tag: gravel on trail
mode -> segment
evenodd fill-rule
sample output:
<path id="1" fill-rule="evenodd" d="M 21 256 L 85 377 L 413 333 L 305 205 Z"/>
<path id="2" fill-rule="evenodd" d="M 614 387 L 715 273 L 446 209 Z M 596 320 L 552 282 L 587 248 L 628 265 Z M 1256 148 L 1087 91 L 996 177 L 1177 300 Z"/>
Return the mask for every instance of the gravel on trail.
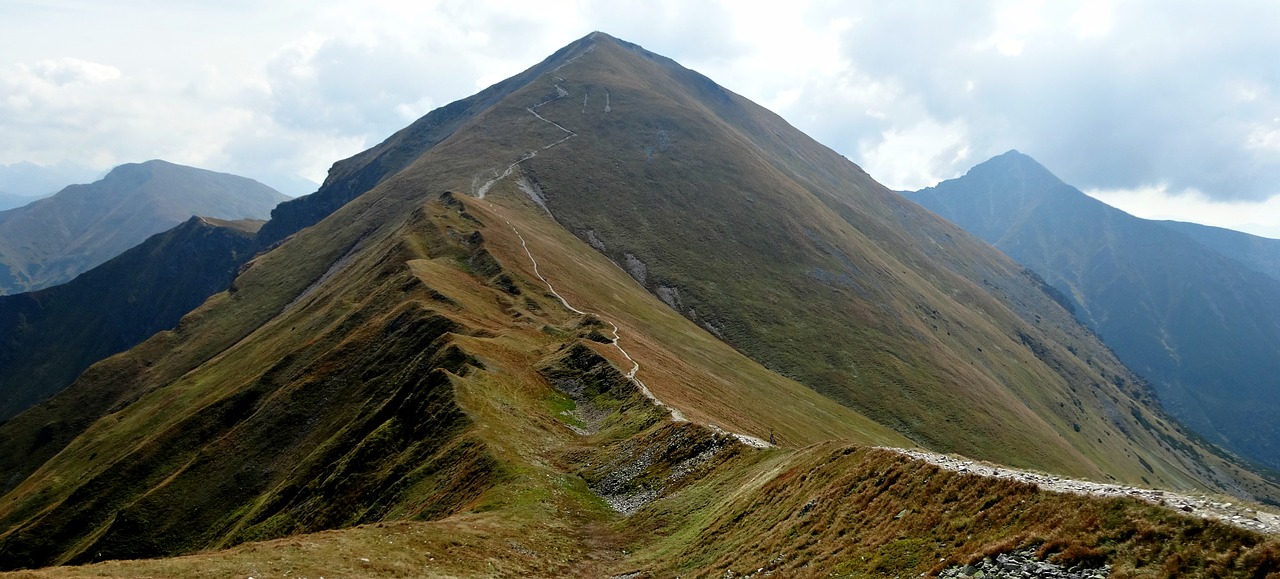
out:
<path id="1" fill-rule="evenodd" d="M 1072 479 L 1057 476 L 1012 469 L 921 450 L 882 447 L 918 460 L 925 461 L 947 470 L 984 476 L 1016 480 L 1037 485 L 1041 489 L 1059 492 L 1102 497 L 1130 497 L 1183 512 L 1189 515 L 1222 522 L 1246 529 L 1267 534 L 1280 534 L 1280 515 L 1233 501 L 1166 491 Z"/>

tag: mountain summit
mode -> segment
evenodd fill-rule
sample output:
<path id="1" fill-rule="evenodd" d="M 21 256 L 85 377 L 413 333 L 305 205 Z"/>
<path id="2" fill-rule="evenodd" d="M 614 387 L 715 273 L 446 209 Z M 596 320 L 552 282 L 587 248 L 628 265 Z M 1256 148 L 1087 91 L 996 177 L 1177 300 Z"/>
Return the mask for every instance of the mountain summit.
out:
<path id="1" fill-rule="evenodd" d="M 150 236 L 173 227 L 195 215 L 219 219 L 265 218 L 273 207 L 287 197 L 266 186 L 246 178 L 154 160 L 143 163 L 121 165 L 93 184 L 69 186 L 52 196 L 15 209 L 0 212 L 0 295 L 35 290 L 65 282 L 138 244 Z"/>
<path id="2" fill-rule="evenodd" d="M 1269 498 L 1280 490 L 1188 437 L 1154 405 L 1147 387 L 1059 304 L 1040 278 L 971 236 L 886 189 L 854 165 L 758 106 L 671 60 L 595 32 L 513 78 L 432 112 L 370 150 L 335 164 L 318 193 L 280 205 L 257 235 L 265 251 L 243 265 L 232 283 L 165 332 L 89 368 L 63 392 L 1 425 L 0 556 L 3 566 L 20 567 L 181 554 L 370 523 L 341 535 L 368 549 L 431 554 L 406 574 L 581 576 L 723 574 L 745 562 L 795 575 L 926 573 L 940 559 L 961 560 L 998 545 L 1042 540 L 1092 558 L 1104 532 L 1118 558 L 1167 552 L 1166 534 L 1139 532 L 1143 506 L 1073 502 L 1012 481 L 973 480 L 867 446 L 924 447 L 1078 476 Z M 404 568 L 361 550 L 337 575 L 393 574 Z M 1261 567 L 1252 543 L 1230 552 Z M 1217 553 L 1247 542 L 1233 537 L 1204 549 Z M 1194 524 L 1179 521 L 1159 527 L 1178 536 Z"/>

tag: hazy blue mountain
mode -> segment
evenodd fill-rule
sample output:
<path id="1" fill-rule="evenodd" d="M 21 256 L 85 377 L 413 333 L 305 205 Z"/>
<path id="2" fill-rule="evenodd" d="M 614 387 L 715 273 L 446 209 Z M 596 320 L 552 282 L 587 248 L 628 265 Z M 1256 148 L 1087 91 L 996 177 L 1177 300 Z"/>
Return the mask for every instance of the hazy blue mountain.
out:
<path id="1" fill-rule="evenodd" d="M 1255 271 L 1280 279 L 1280 240 L 1257 236 L 1233 230 L 1191 223 L 1172 221 L 1163 221 L 1164 225 L 1189 236 L 1201 244 L 1237 261 Z"/>
<path id="2" fill-rule="evenodd" d="M 16 196 L 36 198 L 48 196 L 71 184 L 90 182 L 101 177 L 102 171 L 66 161 L 54 165 L 46 166 L 28 162 L 20 162 L 8 165 L 0 164 L 0 190 Z"/>
<path id="3" fill-rule="evenodd" d="M 1280 465 L 1280 368 L 1280 281 L 1250 268 L 1197 240 L 1208 236 L 1220 247 L 1229 246 L 1234 236 L 1215 231 L 1187 235 L 1185 227 L 1137 218 L 1096 200 L 1064 183 L 1028 156 L 1011 151 L 972 168 L 965 176 L 905 195 L 996 246 L 1037 273 L 1074 302 L 1077 317 L 1096 330 L 1125 363 L 1152 382 L 1163 404 L 1176 416 L 1212 440 L 1273 468 Z"/>
<path id="4" fill-rule="evenodd" d="M 255 175 L 256 179 L 289 197 L 298 197 L 315 193 L 319 189 L 320 184 L 295 174 L 281 173 Z"/>
<path id="5" fill-rule="evenodd" d="M 22 206 L 37 200 L 42 197 L 11 194 L 4 191 L 0 191 L 0 211 L 6 210 Z"/>
<path id="6" fill-rule="evenodd" d="M 183 166 L 157 160 L 138 164 L 120 165 L 99 181 L 86 185 L 70 185 L 52 197 L 0 213 L 0 294 L 32 291 L 65 282 L 138 244 L 149 236 L 167 230 L 197 214 L 220 219 L 265 218 L 274 206 L 287 197 L 272 189 L 247 178 Z"/>

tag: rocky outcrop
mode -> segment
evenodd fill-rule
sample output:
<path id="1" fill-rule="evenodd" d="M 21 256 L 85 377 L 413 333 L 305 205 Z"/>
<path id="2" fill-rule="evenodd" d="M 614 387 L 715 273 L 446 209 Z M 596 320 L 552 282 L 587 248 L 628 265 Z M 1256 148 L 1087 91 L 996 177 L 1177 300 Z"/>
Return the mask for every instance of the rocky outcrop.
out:
<path id="1" fill-rule="evenodd" d="M 974 564 L 953 566 L 943 571 L 937 576 L 947 579 L 971 578 L 1010 579 L 1025 579 L 1029 578 L 1048 579 L 1104 579 L 1109 576 L 1111 569 L 1109 565 L 1091 567 L 1081 564 L 1076 564 L 1069 567 L 1036 558 L 1034 548 L 1021 551 L 997 554 L 994 558 L 988 557 Z"/>

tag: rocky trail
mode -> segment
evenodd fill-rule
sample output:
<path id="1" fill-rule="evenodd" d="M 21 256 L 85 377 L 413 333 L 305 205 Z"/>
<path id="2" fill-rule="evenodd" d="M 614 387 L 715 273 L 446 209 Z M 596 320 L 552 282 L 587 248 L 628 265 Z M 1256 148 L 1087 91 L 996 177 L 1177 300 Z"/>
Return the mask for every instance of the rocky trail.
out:
<path id="1" fill-rule="evenodd" d="M 1109 565 L 1094 567 L 1079 565 L 1067 567 L 1036 558 L 1034 548 L 1010 553 L 1002 553 L 994 557 L 988 557 L 974 564 L 953 566 L 939 573 L 938 577 L 945 579 L 977 577 L 988 579 L 1021 579 L 1032 577 L 1039 579 L 1104 579 L 1110 575 L 1111 569 Z"/>
<path id="2" fill-rule="evenodd" d="M 1043 490 L 1101 497 L 1130 497 L 1206 519 L 1215 520 L 1253 531 L 1269 534 L 1280 534 L 1280 515 L 1228 500 L 1150 489 L 1072 479 L 996 466 L 967 459 L 913 449 L 885 448 L 915 459 L 925 461 L 947 470 L 990 477 L 1008 479 L 1034 484 Z"/>

